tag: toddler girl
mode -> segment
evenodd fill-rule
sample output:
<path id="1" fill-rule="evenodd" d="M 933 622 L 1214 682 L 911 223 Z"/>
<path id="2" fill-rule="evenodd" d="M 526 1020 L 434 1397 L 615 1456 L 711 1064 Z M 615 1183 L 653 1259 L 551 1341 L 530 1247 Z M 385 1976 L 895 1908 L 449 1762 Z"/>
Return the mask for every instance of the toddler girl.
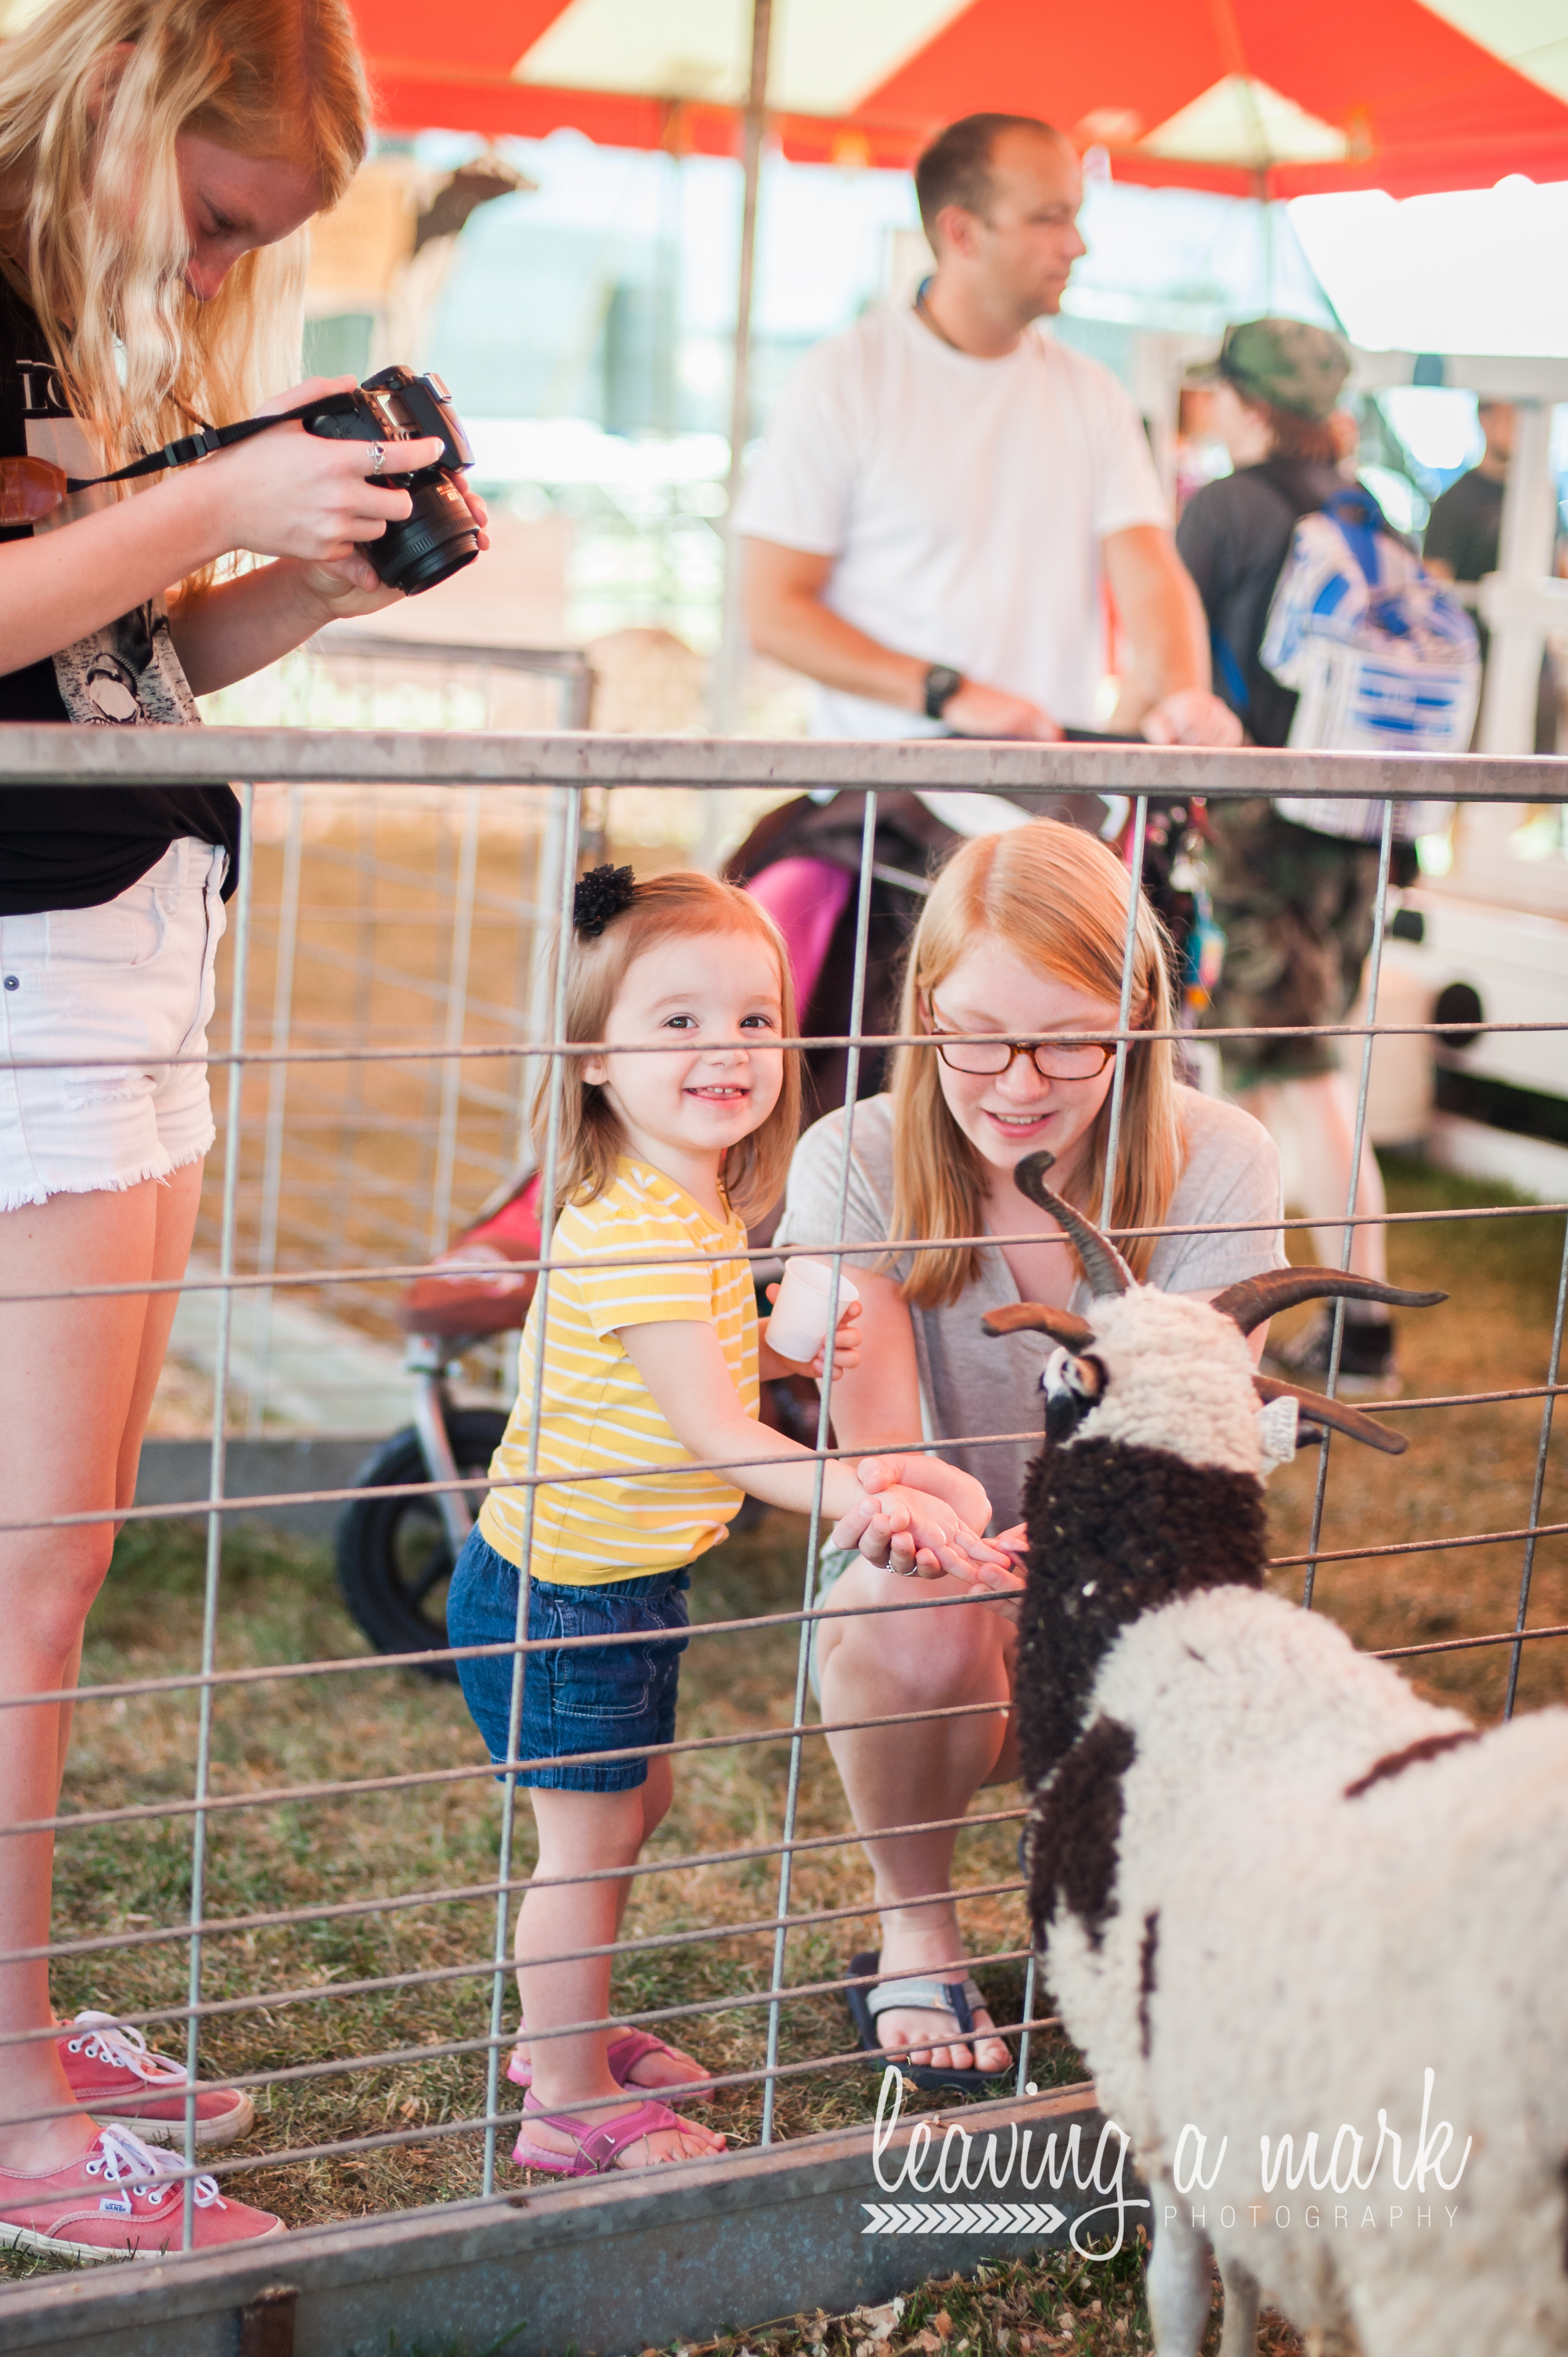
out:
<path id="1" fill-rule="evenodd" d="M 570 1060 L 563 1083 L 553 1272 L 535 1300 L 521 1340 L 520 1394 L 491 1469 L 498 1480 L 526 1474 L 536 1366 L 542 1362 L 536 1501 L 528 1551 L 530 1641 L 639 1634 L 647 1642 L 570 1647 L 528 1654 L 518 1752 L 538 1828 L 539 1863 L 520 1912 L 516 1946 L 525 2031 L 508 2074 L 526 2088 L 517 2163 L 561 2176 L 709 2156 L 724 2138 L 678 2117 L 660 2091 L 704 2092 L 700 2065 L 648 2033 L 568 2026 L 607 2020 L 611 1969 L 607 1950 L 617 1937 L 639 1851 L 671 1802 L 671 1744 L 691 1564 L 725 1535 L 744 1492 L 800 1512 L 810 1508 L 816 1468 L 809 1451 L 758 1422 L 759 1344 L 744 1218 L 776 1200 L 799 1128 L 800 1083 L 793 998 L 783 946 L 769 916 L 737 888 L 694 871 L 671 871 L 637 884 L 629 869 L 598 868 L 577 886 L 566 995 L 566 1039 L 606 1049 Z M 823 1511 L 841 1519 L 876 1488 L 880 1513 L 895 1517 L 929 1564 L 950 1569 L 1004 1562 L 964 1519 L 985 1512 L 980 1486 L 951 1469 L 913 1458 L 824 1467 Z M 455 1646 L 510 1642 L 515 1633 L 529 1490 L 493 1489 L 456 1567 L 447 1609 Z M 513 1658 L 498 1655 L 459 1663 L 465 1697 L 497 1763 L 506 1761 Z M 857 1308 L 848 1307 L 835 1335 L 835 1368 L 855 1362 Z M 550 1092 L 547 1074 L 534 1099 L 535 1136 L 542 1139 Z M 800 1372 L 762 1345 L 763 1373 Z"/>

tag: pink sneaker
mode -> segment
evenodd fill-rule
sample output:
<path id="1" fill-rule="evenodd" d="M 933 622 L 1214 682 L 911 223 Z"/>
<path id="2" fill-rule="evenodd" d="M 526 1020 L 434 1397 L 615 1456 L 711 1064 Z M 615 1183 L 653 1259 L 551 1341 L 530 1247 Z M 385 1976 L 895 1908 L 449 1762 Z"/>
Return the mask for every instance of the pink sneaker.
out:
<path id="1" fill-rule="evenodd" d="M 108 2126 L 77 2160 L 54 2173 L 32 2178 L 0 2166 L 0 2247 L 17 2247 L 89 2264 L 127 2258 L 161 2256 L 182 2246 L 183 2185 L 177 2163 L 153 2151 L 129 2128 Z M 220 2196 L 216 2179 L 205 2175 L 195 2179 L 194 2249 L 205 2252 L 280 2235 L 286 2231 L 278 2217 Z"/>
<path id="2" fill-rule="evenodd" d="M 149 2048 L 142 2032 L 101 2011 L 87 2010 L 78 2014 L 56 2041 L 72 2093 L 81 2108 L 98 2117 L 133 2123 L 141 2139 L 149 2144 L 183 2147 L 188 2079 L 182 2064 Z M 254 2105 L 245 2091 L 206 2088 L 197 2082 L 195 2138 L 198 2147 L 225 2146 L 247 2135 L 254 2123 Z"/>

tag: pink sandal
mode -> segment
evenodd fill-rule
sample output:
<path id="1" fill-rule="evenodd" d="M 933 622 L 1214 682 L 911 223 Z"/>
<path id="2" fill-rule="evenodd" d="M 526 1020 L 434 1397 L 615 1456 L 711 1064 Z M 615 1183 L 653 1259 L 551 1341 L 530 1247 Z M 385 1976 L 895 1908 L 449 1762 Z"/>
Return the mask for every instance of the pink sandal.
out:
<path id="1" fill-rule="evenodd" d="M 614 2169 L 623 2150 L 653 2133 L 681 2128 L 682 2124 L 670 2106 L 651 2100 L 641 2103 L 631 2112 L 595 2124 L 572 2115 L 548 2115 L 533 2098 L 531 2087 L 524 2094 L 524 2122 L 512 2155 L 516 2166 L 570 2179 L 592 2176 Z M 575 2141 L 576 2150 L 568 2154 L 530 2143 L 526 2136 L 526 2122 L 531 2114 Z"/>
<path id="2" fill-rule="evenodd" d="M 674 2050 L 664 2041 L 648 2031 L 633 2029 L 612 2040 L 607 2050 L 608 2069 L 618 2085 L 629 2088 L 638 2087 L 629 2075 L 639 2061 L 654 2051 L 673 2054 Z M 657 2099 L 678 2105 L 706 2099 L 714 2093 L 712 2080 L 704 2080 L 675 2088 L 657 2090 Z M 527 2089 L 532 2086 L 532 2063 L 521 2060 L 514 2049 L 505 2073 L 510 2081 Z M 526 2037 L 526 2024 L 520 2024 L 520 2034 Z"/>

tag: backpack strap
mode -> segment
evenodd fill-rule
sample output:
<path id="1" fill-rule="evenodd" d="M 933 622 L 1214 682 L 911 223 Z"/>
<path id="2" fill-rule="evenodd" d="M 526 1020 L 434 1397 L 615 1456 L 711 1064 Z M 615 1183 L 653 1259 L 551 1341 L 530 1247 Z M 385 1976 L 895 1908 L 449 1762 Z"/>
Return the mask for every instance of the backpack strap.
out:
<path id="1" fill-rule="evenodd" d="M 1378 545 L 1380 535 L 1391 533 L 1378 500 L 1361 486 L 1347 486 L 1326 500 L 1320 511 L 1338 529 L 1369 588 L 1380 585 L 1382 570 Z"/>
<path id="2" fill-rule="evenodd" d="M 1240 717 L 1245 718 L 1250 710 L 1251 697 L 1241 666 L 1233 648 L 1217 629 L 1210 629 L 1211 657 L 1214 672 L 1224 690 L 1226 697 Z"/>
<path id="3" fill-rule="evenodd" d="M 1296 462 L 1275 457 L 1245 470 L 1262 479 L 1291 511 L 1293 526 L 1305 514 L 1316 511 L 1319 503 Z M 1226 697 L 1244 725 L 1251 722 L 1251 694 L 1240 658 L 1231 645 L 1217 629 L 1210 628 L 1211 666 Z M 1285 563 L 1289 562 L 1288 544 Z"/>

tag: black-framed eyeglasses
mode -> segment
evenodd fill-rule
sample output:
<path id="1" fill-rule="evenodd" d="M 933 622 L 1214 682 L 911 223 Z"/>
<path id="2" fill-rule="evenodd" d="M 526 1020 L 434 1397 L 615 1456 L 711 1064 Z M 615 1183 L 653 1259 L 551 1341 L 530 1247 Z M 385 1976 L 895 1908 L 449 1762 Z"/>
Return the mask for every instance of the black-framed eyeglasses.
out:
<path id="1" fill-rule="evenodd" d="M 940 1031 L 933 1004 L 928 997 L 923 1010 L 941 1060 L 950 1069 L 968 1076 L 999 1077 L 1007 1072 L 1017 1057 L 1028 1057 L 1039 1076 L 1047 1080 L 1084 1081 L 1098 1078 L 1114 1059 L 1117 1043 L 1059 1039 L 1045 1040 L 971 1040 Z"/>

